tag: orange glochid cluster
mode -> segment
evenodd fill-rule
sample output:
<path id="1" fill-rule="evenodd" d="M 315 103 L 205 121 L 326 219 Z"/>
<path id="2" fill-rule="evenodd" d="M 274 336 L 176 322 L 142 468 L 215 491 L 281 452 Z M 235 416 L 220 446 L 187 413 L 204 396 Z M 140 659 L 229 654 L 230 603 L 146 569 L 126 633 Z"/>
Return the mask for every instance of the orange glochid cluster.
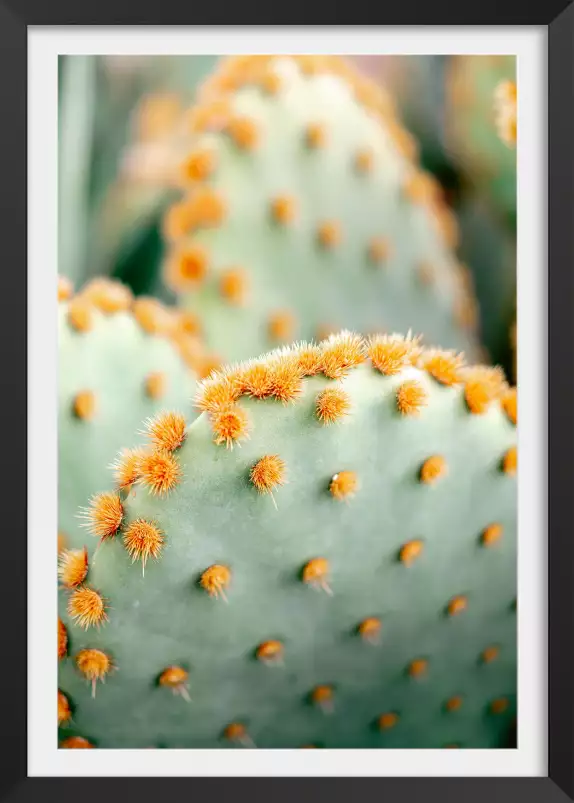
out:
<path id="1" fill-rule="evenodd" d="M 342 471 L 333 475 L 329 487 L 330 492 L 335 499 L 340 500 L 347 500 L 353 497 L 356 493 L 358 489 L 358 479 L 356 473 L 352 471 Z"/>
<path id="2" fill-rule="evenodd" d="M 274 489 L 285 484 L 286 467 L 284 462 L 279 455 L 265 455 L 250 469 L 250 481 L 259 493 L 272 495 Z"/>
<path id="3" fill-rule="evenodd" d="M 250 421 L 247 412 L 238 405 L 232 405 L 216 410 L 209 414 L 209 418 L 212 430 L 214 434 L 214 442 L 218 445 L 224 444 L 228 448 L 233 448 L 233 445 L 249 437 L 250 431 Z"/>
<path id="4" fill-rule="evenodd" d="M 226 132 L 240 150 L 250 151 L 255 149 L 259 143 L 261 133 L 255 121 L 245 116 L 234 116 L 228 122 L 226 126 Z"/>
<path id="5" fill-rule="evenodd" d="M 490 663 L 497 659 L 500 653 L 500 648 L 496 645 L 491 645 L 482 651 L 480 658 L 481 662 L 486 663 Z"/>
<path id="6" fill-rule="evenodd" d="M 256 650 L 256 658 L 264 663 L 271 664 L 281 664 L 283 660 L 284 650 L 283 644 L 278 640 L 273 639 L 261 643 Z"/>
<path id="7" fill-rule="evenodd" d="M 317 231 L 317 239 L 322 248 L 326 250 L 332 250 L 340 244 L 342 240 L 342 231 L 341 224 L 337 221 L 333 220 L 329 220 L 319 224 Z"/>
<path id="8" fill-rule="evenodd" d="M 67 697 L 58 689 L 58 696 L 57 700 L 58 704 L 58 725 L 60 726 L 66 723 L 70 720 L 71 716 L 71 712 L 69 702 Z"/>
<path id="9" fill-rule="evenodd" d="M 82 675 L 91 683 L 92 691 L 92 697 L 95 697 L 97 680 L 104 682 L 106 677 L 113 668 L 112 661 L 109 655 L 98 649 L 93 649 L 89 648 L 80 650 L 75 657 L 76 666 Z"/>
<path id="10" fill-rule="evenodd" d="M 149 398 L 156 400 L 165 395 L 167 382 L 167 378 L 165 374 L 161 372 L 152 372 L 145 377 L 144 386 L 146 394 Z"/>
<path id="11" fill-rule="evenodd" d="M 96 398 L 93 392 L 88 390 L 84 390 L 76 394 L 73 401 L 73 411 L 76 417 L 81 420 L 91 420 L 95 415 L 97 407 Z"/>
<path id="12" fill-rule="evenodd" d="M 58 658 L 60 659 L 64 657 L 67 653 L 67 648 L 68 640 L 66 628 L 60 618 L 58 618 Z"/>
<path id="13" fill-rule="evenodd" d="M 194 182 L 201 182 L 211 177 L 216 167 L 217 159 L 215 152 L 211 149 L 202 148 L 195 150 L 188 154 L 183 163 L 181 169 L 181 177 L 183 183 Z"/>
<path id="14" fill-rule="evenodd" d="M 375 643 L 378 641 L 382 628 L 381 620 L 377 617 L 368 617 L 358 624 L 357 630 L 358 634 L 366 641 L 371 643 Z"/>
<path id="15" fill-rule="evenodd" d="M 70 589 L 77 587 L 83 582 L 87 574 L 88 568 L 88 555 L 86 547 L 80 550 L 62 550 L 59 555 L 58 568 L 58 575 L 63 587 Z"/>
<path id="16" fill-rule="evenodd" d="M 241 306 L 247 301 L 249 288 L 247 274 L 242 268 L 230 268 L 223 272 L 219 279 L 219 292 L 228 303 L 237 306 Z"/>
<path id="17" fill-rule="evenodd" d="M 229 586 L 231 579 L 231 572 L 228 567 L 220 564 L 214 564 L 204 571 L 200 578 L 200 584 L 205 591 L 211 596 L 217 599 L 220 595 L 226 601 L 225 589 Z"/>
<path id="18" fill-rule="evenodd" d="M 376 265 L 382 264 L 388 260 L 391 254 L 391 246 L 388 239 L 383 237 L 375 237 L 368 243 L 367 253 L 369 261 Z"/>
<path id="19" fill-rule="evenodd" d="M 159 685 L 171 689 L 174 695 L 179 695 L 188 702 L 190 702 L 188 687 L 189 674 L 187 670 L 179 666 L 170 666 L 161 673 L 158 680 Z"/>
<path id="20" fill-rule="evenodd" d="M 374 152 L 369 148 L 361 148 L 356 153 L 354 159 L 354 164 L 357 171 L 361 174 L 368 174 L 372 172 L 374 165 Z"/>
<path id="21" fill-rule="evenodd" d="M 422 409 L 428 402 L 428 396 L 427 392 L 420 382 L 416 380 L 407 380 L 398 387 L 396 397 L 397 408 L 402 415 L 416 417 L 420 415 Z"/>
<path id="22" fill-rule="evenodd" d="M 185 247 L 177 247 L 169 256 L 166 265 L 165 279 L 170 288 L 177 293 L 181 293 L 197 289 L 203 282 L 209 270 L 209 255 L 204 246 L 196 243 Z"/>
<path id="23" fill-rule="evenodd" d="M 398 722 L 399 716 L 394 712 L 388 712 L 381 715 L 378 719 L 377 723 L 380 730 L 388 730 L 394 728 Z"/>
<path id="24" fill-rule="evenodd" d="M 312 559 L 306 563 L 302 570 L 301 578 L 304 583 L 319 590 L 326 591 L 330 596 L 332 593 L 328 582 L 330 571 L 330 566 L 328 560 L 322 557 Z"/>
<path id="25" fill-rule="evenodd" d="M 268 330 L 271 340 L 276 341 L 284 342 L 292 340 L 295 331 L 296 323 L 295 315 L 288 310 L 280 310 L 271 314 L 268 321 Z"/>
<path id="26" fill-rule="evenodd" d="M 67 608 L 69 616 L 73 619 L 75 623 L 84 629 L 94 626 L 98 626 L 108 619 L 106 611 L 106 602 L 102 596 L 95 590 L 86 586 L 81 585 L 73 592 L 69 598 Z"/>
<path id="27" fill-rule="evenodd" d="M 153 418 L 149 419 L 145 422 L 145 433 L 151 442 L 154 448 L 163 449 L 170 452 L 179 448 L 184 443 L 186 432 L 186 420 L 184 415 L 178 412 L 169 411 L 160 413 Z"/>
<path id="28" fill-rule="evenodd" d="M 349 396 L 343 389 L 334 387 L 336 388 L 326 388 L 317 395 L 315 404 L 317 417 L 320 422 L 326 425 L 339 421 L 349 414 L 351 407 L 351 401 Z"/>
<path id="29" fill-rule="evenodd" d="M 515 476 L 517 472 L 517 449 L 515 446 L 511 446 L 505 453 L 503 457 L 502 464 L 502 469 L 504 473 L 511 476 Z"/>
<path id="30" fill-rule="evenodd" d="M 508 387 L 502 370 L 498 367 L 480 366 L 470 366 L 463 371 L 465 401 L 470 412 L 477 415 L 485 413 L 495 401 L 504 399 Z"/>
<path id="31" fill-rule="evenodd" d="M 450 616 L 455 616 L 461 613 L 467 609 L 468 605 L 468 599 L 463 595 L 457 595 L 450 600 L 447 606 L 447 614 Z"/>
<path id="32" fill-rule="evenodd" d="M 377 335 L 369 339 L 367 343 L 367 354 L 375 368 L 384 375 L 396 375 L 409 366 L 417 363 L 422 350 L 419 344 L 420 338 L 409 335 L 405 337 L 394 334 L 392 335 Z"/>
<path id="33" fill-rule="evenodd" d="M 433 455 L 424 462 L 420 470 L 420 479 L 423 484 L 432 484 L 442 477 L 446 475 L 448 468 L 445 458 L 440 455 Z"/>
<path id="34" fill-rule="evenodd" d="M 69 301 L 67 312 L 67 318 L 68 322 L 73 329 L 79 332 L 87 332 L 93 327 L 94 321 L 94 309 L 92 304 L 86 299 L 80 296 L 76 296 Z"/>
<path id="35" fill-rule="evenodd" d="M 73 293 L 73 286 L 70 280 L 63 276 L 58 276 L 57 292 L 58 302 L 68 300 L 72 297 Z"/>
<path id="36" fill-rule="evenodd" d="M 308 124 L 305 130 L 305 144 L 311 149 L 318 149 L 324 147 L 327 141 L 327 132 L 325 126 L 318 122 Z"/>
<path id="37" fill-rule="evenodd" d="M 123 449 L 110 467 L 113 471 L 116 484 L 119 490 L 127 491 L 140 479 L 140 462 L 146 451 L 141 447 Z"/>
<path id="38" fill-rule="evenodd" d="M 120 498 L 118 494 L 113 492 L 102 492 L 92 497 L 88 508 L 83 510 L 80 515 L 83 520 L 82 525 L 88 527 L 94 536 L 99 537 L 101 541 L 116 535 L 122 523 L 124 514 L 123 506 Z"/>
<path id="39" fill-rule="evenodd" d="M 464 365 L 464 356 L 453 351 L 432 350 L 425 353 L 421 360 L 422 366 L 435 380 L 441 384 L 449 386 L 457 383 L 461 380 L 460 372 Z"/>
<path id="40" fill-rule="evenodd" d="M 155 298 L 141 296 L 136 298 L 132 306 L 132 313 L 137 323 L 144 332 L 154 335 L 164 335 L 171 332 L 173 325 L 173 316 L 171 311 Z"/>
<path id="41" fill-rule="evenodd" d="M 60 743 L 59 747 L 62 749 L 93 749 L 95 746 L 83 737 L 79 736 L 73 736 L 67 738 Z"/>
<path id="42" fill-rule="evenodd" d="M 328 685 L 317 685 L 312 691 L 310 697 L 313 704 L 329 712 L 333 707 L 334 690 L 332 686 Z"/>
<path id="43" fill-rule="evenodd" d="M 409 566 L 421 555 L 423 548 L 423 542 L 420 540 L 413 540 L 404 544 L 401 548 L 399 554 L 399 560 L 407 566 Z"/>
<path id="44" fill-rule="evenodd" d="M 498 542 L 502 538 L 503 532 L 503 526 L 497 523 L 494 523 L 487 526 L 483 531 L 481 535 L 481 543 L 485 546 L 490 546 Z"/>
<path id="45" fill-rule="evenodd" d="M 174 489 L 181 479 L 182 471 L 179 461 L 173 453 L 164 448 L 157 447 L 144 452 L 138 463 L 139 477 L 138 481 L 147 488 L 152 495 L 164 496 Z"/>
<path id="46" fill-rule="evenodd" d="M 271 215 L 273 219 L 277 224 L 286 225 L 294 221 L 297 214 L 297 206 L 296 201 L 292 196 L 286 195 L 280 195 L 272 199 L 270 206 Z"/>
<path id="47" fill-rule="evenodd" d="M 501 406 L 509 419 L 515 426 L 517 423 L 517 392 L 516 388 L 508 388 L 503 394 L 501 398 Z"/>
<path id="48" fill-rule="evenodd" d="M 463 704 L 463 700 L 462 696 L 458 695 L 448 699 L 445 703 L 444 707 L 447 712 L 451 713 L 460 710 Z"/>
<path id="49" fill-rule="evenodd" d="M 112 314 L 129 310 L 133 302 L 133 294 L 129 288 L 117 281 L 101 277 L 99 277 L 90 281 L 80 293 L 81 297 L 85 299 L 104 314 Z"/>
<path id="50" fill-rule="evenodd" d="M 216 228 L 224 222 L 227 214 L 227 206 L 222 194 L 209 187 L 199 186 L 194 191 L 187 199 L 188 231 L 191 232 L 203 228 Z"/>
<path id="51" fill-rule="evenodd" d="M 139 559 L 142 563 L 142 572 L 145 572 L 146 561 L 150 558 L 158 559 L 164 544 L 164 535 L 158 525 L 142 518 L 137 518 L 128 525 L 123 534 L 123 542 L 125 547 L 132 559 L 132 563 Z"/>
<path id="52" fill-rule="evenodd" d="M 428 661 L 423 658 L 419 658 L 414 660 L 409 664 L 408 669 L 408 674 L 412 677 L 420 677 L 426 674 L 428 667 Z"/>

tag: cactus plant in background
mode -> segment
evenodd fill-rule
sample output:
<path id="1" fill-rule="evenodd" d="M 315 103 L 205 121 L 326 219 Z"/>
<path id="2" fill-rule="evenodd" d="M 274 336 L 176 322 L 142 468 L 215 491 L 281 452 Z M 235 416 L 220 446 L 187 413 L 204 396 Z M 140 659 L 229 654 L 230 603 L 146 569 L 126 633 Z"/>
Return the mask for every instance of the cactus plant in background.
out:
<path id="1" fill-rule="evenodd" d="M 195 88 L 216 62 L 216 56 L 164 57 L 61 56 L 59 64 L 59 136 L 59 190 L 60 196 L 59 271 L 78 285 L 94 275 L 121 274 L 134 259 L 146 267 L 146 259 L 157 262 L 158 252 L 153 250 L 153 213 L 159 213 L 158 204 L 165 199 L 163 190 L 153 197 L 148 176 L 146 184 L 130 170 L 123 169 L 124 156 L 130 139 L 135 136 L 138 145 L 160 139 L 160 106 L 165 121 L 168 111 L 191 102 Z M 154 114 L 149 101 L 134 120 L 134 110 L 149 94 L 157 101 Z M 133 278 L 133 267 L 128 274 Z"/>
<path id="2" fill-rule="evenodd" d="M 184 110 L 192 100 L 197 86 L 215 65 L 217 56 L 197 56 L 190 57 L 150 57 L 135 71 L 138 78 L 137 90 L 127 108 L 131 111 L 125 121 L 124 133 L 114 174 L 108 177 L 94 235 L 99 251 L 99 268 L 126 283 L 137 295 L 148 294 L 172 301 L 171 297 L 158 278 L 158 265 L 161 260 L 162 248 L 160 225 L 165 208 L 175 198 L 170 183 L 170 160 L 177 151 L 180 133 L 185 119 Z M 112 61 L 107 59 L 105 64 L 111 83 L 136 60 L 132 56 Z"/>
<path id="3" fill-rule="evenodd" d="M 515 58 L 510 56 L 451 57 L 448 86 L 449 105 L 446 121 L 449 143 L 466 178 L 466 186 L 460 194 L 456 209 L 461 229 L 461 255 L 472 269 L 481 315 L 482 339 L 492 359 L 504 365 L 505 369 L 514 376 L 512 350 L 507 333 L 515 316 L 516 282 L 516 85 L 512 79 L 515 73 Z"/>
<path id="4" fill-rule="evenodd" d="M 514 86 L 514 139 L 516 132 L 516 92 L 515 78 L 516 68 L 514 56 L 464 56 L 452 57 L 447 81 L 448 104 L 446 122 L 448 137 L 448 144 L 466 177 L 471 189 L 485 195 L 493 205 L 493 209 L 506 222 L 514 236 L 516 221 L 516 150 L 508 145 L 508 136 L 512 139 L 511 125 L 503 121 L 495 103 L 495 92 L 499 86 Z M 506 127 L 504 140 L 498 134 L 501 125 Z"/>
<path id="5" fill-rule="evenodd" d="M 182 305 L 200 317 L 207 344 L 229 360 L 249 357 L 292 339 L 318 337 L 347 325 L 366 333 L 417 328 L 431 341 L 476 355 L 474 300 L 454 253 L 457 225 L 441 196 L 439 185 L 416 164 L 417 144 L 400 124 L 389 97 L 342 58 L 313 56 L 287 57 L 258 56 L 225 59 L 199 92 L 200 101 L 189 113 L 188 124 L 194 143 L 180 163 L 179 180 L 185 194 L 168 211 L 163 225 L 166 240 L 165 281 L 178 293 Z"/>
<path id="6" fill-rule="evenodd" d="M 461 233 L 460 257 L 472 272 L 472 281 L 478 301 L 480 320 L 481 339 L 492 363 L 503 366 L 508 376 L 512 376 L 512 351 L 507 334 L 515 315 L 516 293 L 516 242 L 507 229 L 493 213 L 485 198 L 462 195 L 457 205 L 457 212 Z"/>
<path id="7" fill-rule="evenodd" d="M 504 80 L 497 86 L 494 97 L 495 121 L 498 133 L 502 141 L 506 143 L 509 148 L 515 148 L 517 135 L 517 87 L 515 82 Z M 517 336 L 516 303 L 514 313 L 514 319 L 510 328 L 510 345 L 512 353 L 512 375 L 516 381 L 517 371 Z"/>
<path id="8" fill-rule="evenodd" d="M 445 106 L 446 102 L 445 79 L 449 57 L 437 55 L 420 55 L 414 56 L 398 55 L 388 56 L 353 56 L 353 61 L 377 83 L 387 87 L 395 101 L 407 128 L 419 140 L 421 164 L 438 178 L 448 195 L 452 194 L 458 187 L 457 165 L 453 163 L 445 147 Z"/>
<path id="9" fill-rule="evenodd" d="M 148 424 L 149 442 L 132 465 L 132 483 L 117 484 L 91 501 L 85 512 L 92 540 L 102 545 L 83 576 L 70 574 L 68 587 L 60 591 L 58 720 L 61 747 L 253 747 L 503 747 L 516 707 L 516 396 L 498 369 L 465 365 L 457 353 L 421 349 L 416 338 L 392 336 L 363 339 L 344 331 L 317 346 L 301 344 L 225 370 L 203 382 L 196 396 L 198 419 L 165 411 Z"/>
<path id="10" fill-rule="evenodd" d="M 142 442 L 144 436 L 135 434 L 144 421 L 166 405 L 186 409 L 193 394 L 197 375 L 209 373 L 212 367 L 197 340 L 189 331 L 193 324 L 189 316 L 168 309 L 155 300 L 142 298 L 134 301 L 129 290 L 118 283 L 103 279 L 94 280 L 74 297 L 68 283 L 61 278 L 59 285 L 58 333 L 59 349 L 58 430 L 59 456 L 59 547 L 82 548 L 86 539 L 77 516 L 79 506 L 89 496 L 105 488 L 109 478 L 108 467 L 130 432 Z"/>

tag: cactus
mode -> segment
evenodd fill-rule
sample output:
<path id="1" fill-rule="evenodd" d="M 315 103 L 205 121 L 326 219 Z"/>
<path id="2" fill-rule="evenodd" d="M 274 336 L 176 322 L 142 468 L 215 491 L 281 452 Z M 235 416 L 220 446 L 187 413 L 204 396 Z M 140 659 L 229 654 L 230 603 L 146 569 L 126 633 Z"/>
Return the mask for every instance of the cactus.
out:
<path id="1" fill-rule="evenodd" d="M 108 182 L 96 225 L 95 236 L 100 267 L 128 285 L 136 295 L 148 294 L 168 300 L 169 295 L 158 279 L 158 266 L 161 261 L 162 248 L 160 222 L 166 206 L 174 200 L 174 188 L 169 186 L 170 160 L 177 149 L 181 130 L 185 120 L 185 110 L 198 84 L 209 72 L 218 60 L 214 55 L 188 57 L 148 57 L 136 71 L 140 84 L 135 109 L 133 97 L 127 105 L 131 112 L 122 144 L 120 164 L 115 166 L 117 173 Z M 132 57 L 124 57 L 116 64 L 108 65 L 111 82 L 123 68 L 128 67 L 136 60 Z M 114 85 L 107 86 L 107 95 L 112 93 Z M 143 93 L 144 83 L 148 92 Z"/>
<path id="2" fill-rule="evenodd" d="M 152 291 L 143 281 L 151 271 L 149 260 L 157 262 L 161 255 L 145 248 L 151 238 L 147 230 L 167 199 L 164 186 L 157 185 L 154 193 L 149 174 L 142 176 L 142 169 L 158 163 L 165 128 L 160 125 L 175 122 L 178 109 L 192 101 L 195 88 L 217 61 L 216 56 L 172 57 L 62 56 L 59 60 L 60 150 L 59 168 L 60 272 L 78 286 L 94 275 L 128 273 L 130 278 L 135 274 L 132 261 L 143 263 L 138 286 L 139 293 Z M 129 148 L 129 139 L 136 140 L 137 148 Z"/>
<path id="3" fill-rule="evenodd" d="M 359 67 L 367 72 L 377 83 L 382 82 L 394 97 L 406 127 L 419 140 L 421 163 L 440 180 L 443 187 L 453 190 L 456 186 L 456 166 L 451 163 L 450 156 L 445 149 L 444 134 L 445 106 L 445 76 L 449 57 L 436 55 L 391 55 L 379 56 L 354 56 L 353 60 Z"/>
<path id="4" fill-rule="evenodd" d="M 457 207 L 457 212 L 461 233 L 460 257 L 472 272 L 472 282 L 476 295 L 480 312 L 480 326 L 482 341 L 492 363 L 503 366 L 508 376 L 512 376 L 512 352 L 508 337 L 509 327 L 514 318 L 516 301 L 516 239 L 500 221 L 484 198 L 463 195 Z"/>
<path id="5" fill-rule="evenodd" d="M 489 199 L 495 212 L 500 215 L 514 234 L 516 223 L 516 151 L 511 145 L 516 136 L 516 111 L 515 58 L 511 56 L 465 56 L 453 57 L 449 72 L 447 125 L 449 146 L 460 161 L 461 167 L 472 187 Z M 501 114 L 501 104 L 508 107 L 504 97 L 496 99 L 496 90 L 501 87 L 514 86 L 514 128 L 512 124 L 512 115 Z"/>
<path id="6" fill-rule="evenodd" d="M 228 58 L 201 88 L 198 104 L 187 117 L 194 143 L 181 163 L 178 180 L 184 189 L 182 199 L 169 208 L 163 224 L 166 241 L 165 280 L 180 297 L 182 305 L 200 317 L 207 343 L 227 361 L 250 357 L 291 340 L 319 338 L 342 327 L 355 328 L 365 334 L 414 328 L 445 347 L 462 349 L 472 360 L 476 357 L 475 312 L 472 296 L 455 259 L 456 221 L 442 199 L 439 185 L 416 164 L 416 144 L 399 122 L 390 99 L 342 58 L 320 57 L 251 57 Z"/>
<path id="7" fill-rule="evenodd" d="M 86 497 L 105 488 L 109 478 L 108 464 L 114 459 L 128 432 L 135 434 L 142 421 L 167 405 L 186 408 L 196 385 L 195 375 L 212 370 L 202 349 L 186 331 L 192 323 L 188 317 L 170 310 L 152 299 L 133 300 L 128 289 L 117 283 L 104 279 L 94 280 L 73 298 L 70 285 L 61 278 L 59 285 L 59 384 L 58 407 L 59 444 L 59 516 L 60 546 L 81 547 L 85 540 L 76 513 Z"/>
<path id="8" fill-rule="evenodd" d="M 195 401 L 202 414 L 189 425 L 184 416 L 164 411 L 149 425 L 150 441 L 134 471 L 132 487 L 116 488 L 94 499 L 84 514 L 101 547 L 82 582 L 72 572 L 60 593 L 58 702 L 61 746 L 117 748 L 472 747 L 503 747 L 515 708 L 516 674 L 516 395 L 496 368 L 466 367 L 457 353 L 423 350 L 415 337 L 377 336 L 366 342 L 347 331 L 316 345 L 301 344 L 221 371 L 202 382 Z"/>
<path id="9" fill-rule="evenodd" d="M 515 82 L 508 80 L 504 80 L 496 87 L 494 100 L 495 112 L 495 123 L 500 138 L 510 148 L 516 148 L 517 128 L 517 87 Z M 517 332 L 516 309 L 515 305 L 512 323 L 510 327 L 510 346 L 512 354 L 512 377 L 516 382 L 517 374 Z"/>

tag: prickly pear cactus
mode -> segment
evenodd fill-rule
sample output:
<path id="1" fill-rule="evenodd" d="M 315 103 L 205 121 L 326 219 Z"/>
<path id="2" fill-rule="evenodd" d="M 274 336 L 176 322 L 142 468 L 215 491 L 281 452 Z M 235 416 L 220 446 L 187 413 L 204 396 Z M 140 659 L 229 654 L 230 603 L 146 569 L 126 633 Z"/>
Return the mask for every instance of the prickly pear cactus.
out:
<path id="1" fill-rule="evenodd" d="M 163 148 L 171 145 L 179 116 L 193 99 L 195 89 L 216 63 L 216 56 L 172 57 L 110 56 L 61 56 L 59 60 L 60 149 L 59 204 L 60 235 L 59 270 L 78 286 L 93 276 L 105 274 L 134 279 L 138 294 L 151 294 L 150 273 L 156 280 L 160 249 L 154 252 L 153 223 L 168 199 L 165 184 L 155 182 L 162 163 Z M 133 262 L 139 263 L 141 269 L 136 272 Z"/>
<path id="2" fill-rule="evenodd" d="M 516 238 L 492 211 L 491 205 L 483 198 L 466 195 L 461 198 L 457 210 L 461 233 L 460 256 L 472 274 L 472 282 L 479 305 L 481 339 L 492 363 L 503 366 L 508 376 L 512 376 L 512 351 L 508 336 L 509 328 L 515 317 L 516 301 Z"/>
<path id="3" fill-rule="evenodd" d="M 495 91 L 495 122 L 499 136 L 510 148 L 516 148 L 517 128 L 517 87 L 515 82 L 508 80 L 503 80 L 497 87 Z M 515 303 L 512 323 L 510 329 L 510 346 L 512 353 L 512 370 L 511 374 L 515 383 L 517 378 L 517 334 L 516 303 Z"/>
<path id="4" fill-rule="evenodd" d="M 134 300 L 127 288 L 115 282 L 99 279 L 87 285 L 79 294 L 72 296 L 71 286 L 61 279 L 59 285 L 59 394 L 58 398 L 59 480 L 59 528 L 62 546 L 82 547 L 86 540 L 77 517 L 78 508 L 88 496 L 105 488 L 109 480 L 108 466 L 114 459 L 128 432 L 135 434 L 144 421 L 166 405 L 187 409 L 194 392 L 197 372 L 209 371 L 202 349 L 188 332 L 191 320 L 151 299 Z"/>
<path id="5" fill-rule="evenodd" d="M 516 68 L 514 56 L 465 56 L 453 57 L 449 68 L 447 126 L 449 146 L 460 161 L 462 169 L 473 187 L 488 197 L 495 209 L 513 229 L 516 223 L 516 151 L 513 146 L 516 140 Z M 504 112 L 502 107 L 509 109 L 513 105 L 515 114 Z M 509 94 L 509 87 L 515 88 Z"/>
<path id="6" fill-rule="evenodd" d="M 201 317 L 207 343 L 227 360 L 247 358 L 297 338 L 320 338 L 346 325 L 367 333 L 417 328 L 431 341 L 475 354 L 475 308 L 453 252 L 457 234 L 456 222 L 443 201 L 437 183 L 416 164 L 417 145 L 400 124 L 389 98 L 345 60 L 333 57 L 254 57 L 227 58 L 199 92 L 200 101 L 187 118 L 190 130 L 196 131 L 192 146 L 180 163 L 179 180 L 185 195 L 169 209 L 163 225 L 167 246 L 164 277 L 186 307 Z"/>
<path id="7" fill-rule="evenodd" d="M 416 339 L 382 335 L 368 341 L 344 332 L 319 345 L 298 345 L 224 371 L 204 381 L 195 402 L 203 413 L 192 424 L 167 410 L 148 425 L 149 443 L 134 467 L 132 486 L 116 487 L 94 499 L 84 513 L 94 540 L 102 544 L 84 579 L 70 569 L 61 590 L 59 632 L 59 722 L 62 747 L 249 747 L 278 748 L 503 747 L 516 705 L 516 397 L 496 368 L 466 367 L 454 352 L 422 351 Z"/>

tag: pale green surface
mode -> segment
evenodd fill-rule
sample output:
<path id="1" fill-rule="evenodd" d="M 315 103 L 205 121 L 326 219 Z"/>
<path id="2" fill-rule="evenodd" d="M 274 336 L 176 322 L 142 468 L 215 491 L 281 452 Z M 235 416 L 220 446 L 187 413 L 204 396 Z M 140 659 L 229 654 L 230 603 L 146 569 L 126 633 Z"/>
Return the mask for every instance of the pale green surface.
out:
<path id="1" fill-rule="evenodd" d="M 70 656 L 85 647 L 98 647 L 110 653 L 119 669 L 97 688 L 96 699 L 68 656 L 60 665 L 60 687 L 71 699 L 74 727 L 61 730 L 60 738 L 77 732 L 101 747 L 224 747 L 220 732 L 231 721 L 244 721 L 257 747 L 297 747 L 310 742 L 327 747 L 439 747 L 454 741 L 465 747 L 503 747 L 516 702 L 516 620 L 512 605 L 516 591 L 516 479 L 500 472 L 501 455 L 516 441 L 516 430 L 497 407 L 478 417 L 467 412 L 460 389 L 444 388 L 414 368 L 408 370 L 428 387 L 431 403 L 419 419 L 405 419 L 396 412 L 393 389 L 406 377 L 385 378 L 363 365 L 341 383 L 353 399 L 354 411 L 344 422 L 325 428 L 313 416 L 317 390 L 333 382 L 320 377 L 307 380 L 303 399 L 292 405 L 241 400 L 255 424 L 251 439 L 230 451 L 214 445 L 205 414 L 194 423 L 178 455 L 185 481 L 163 501 L 140 489 L 126 501 L 127 521 L 143 516 L 156 521 L 167 535 L 161 560 L 149 562 L 143 578 L 140 564 L 132 565 L 119 537 L 102 545 L 88 582 L 110 600 L 110 622 L 86 633 L 68 622 L 63 592 L 60 613 L 69 628 Z M 248 484 L 249 468 L 263 455 L 276 453 L 286 461 L 289 483 L 275 491 L 277 507 Z M 234 574 L 226 602 L 210 598 L 196 583 L 202 572 L 217 561 L 228 565 Z M 305 562 L 319 555 L 331 561 L 333 597 L 305 586 L 298 577 Z M 191 704 L 156 684 L 159 674 L 172 663 L 189 669 Z M 360 490 L 348 503 L 335 500 L 327 490 L 332 476 L 343 469 L 357 472 Z M 285 666 L 269 668 L 253 658 L 258 643 L 274 637 L 285 642 Z M 417 481 L 421 464 L 432 454 L 444 455 L 450 473 L 431 488 Z M 307 695 L 316 684 L 335 685 L 335 712 L 329 716 L 309 705 Z M 363 643 L 354 630 L 366 616 L 380 616 L 384 624 L 380 646 Z M 420 537 L 426 544 L 420 559 L 408 568 L 396 560 L 401 545 Z M 505 526 L 503 540 L 487 550 L 477 543 L 483 528 L 494 521 Z M 402 717 L 394 730 L 381 734 L 372 726 L 377 715 L 395 709 Z M 415 682 L 404 674 L 410 660 L 421 657 L 429 659 L 429 677 Z M 450 597 L 468 594 L 469 608 L 453 620 L 443 614 Z M 496 718 L 487 712 L 487 705 L 498 696 L 510 697 L 509 712 Z M 493 643 L 501 646 L 500 659 L 489 665 L 479 665 L 479 653 Z M 450 696 L 463 694 L 464 708 L 448 715 L 441 707 Z"/>
<path id="2" fill-rule="evenodd" d="M 118 313 L 108 316 L 94 310 L 95 323 L 92 330 L 84 333 L 73 330 L 67 322 L 67 304 L 59 304 L 59 386 L 58 390 L 59 496 L 58 530 L 65 534 L 68 546 L 77 548 L 87 544 L 92 552 L 98 542 L 81 526 L 77 515 L 80 507 L 85 506 L 91 495 L 110 488 L 113 472 L 108 468 L 122 447 L 132 447 L 143 441 L 143 436 L 138 433 L 144 420 L 167 406 L 188 410 L 195 386 L 195 380 L 171 343 L 164 338 L 145 333 L 130 313 Z M 81 420 L 74 415 L 73 404 L 76 394 L 85 390 L 91 390 L 96 396 L 97 410 L 92 420 Z M 145 394 L 145 377 L 152 372 L 163 372 L 167 378 L 166 396 L 154 401 Z"/>
<path id="3" fill-rule="evenodd" d="M 411 166 L 397 151 L 386 131 L 355 102 L 347 86 L 331 75 L 303 78 L 293 62 L 282 60 L 275 64 L 284 84 L 278 95 L 270 97 L 255 87 L 245 87 L 231 98 L 233 110 L 254 120 L 260 132 L 260 144 L 251 152 L 241 152 L 225 134 L 200 135 L 195 145 L 215 148 L 219 167 L 209 184 L 221 192 L 229 211 L 223 226 L 198 233 L 186 241 L 204 244 L 210 253 L 210 274 L 200 292 L 187 294 L 182 303 L 202 316 L 209 346 L 229 360 L 254 356 L 276 345 L 268 338 L 268 317 L 277 310 L 290 310 L 298 321 L 292 339 L 316 337 L 319 327 L 348 328 L 364 332 L 414 330 L 425 335 L 426 341 L 463 350 L 472 360 L 477 343 L 472 335 L 461 330 L 454 317 L 456 259 L 437 233 L 428 210 L 407 200 L 401 189 Z M 229 305 L 218 297 L 218 275 L 224 270 L 239 265 L 248 272 L 252 288 L 250 302 L 243 310 Z M 283 228 L 271 221 L 269 204 L 277 195 L 291 195 L 298 205 L 297 221 Z M 344 242 L 332 251 L 324 251 L 316 241 L 317 225 L 330 218 L 340 222 Z M 387 237 L 393 253 L 386 265 L 374 265 L 367 258 L 368 242 L 375 237 Z M 307 125 L 316 122 L 324 124 L 328 140 L 323 149 L 308 150 L 303 136 Z M 363 176 L 354 167 L 355 152 L 368 146 L 375 153 L 375 170 Z M 431 262 L 436 272 L 436 287 L 424 287 L 416 271 L 421 261 Z"/>

